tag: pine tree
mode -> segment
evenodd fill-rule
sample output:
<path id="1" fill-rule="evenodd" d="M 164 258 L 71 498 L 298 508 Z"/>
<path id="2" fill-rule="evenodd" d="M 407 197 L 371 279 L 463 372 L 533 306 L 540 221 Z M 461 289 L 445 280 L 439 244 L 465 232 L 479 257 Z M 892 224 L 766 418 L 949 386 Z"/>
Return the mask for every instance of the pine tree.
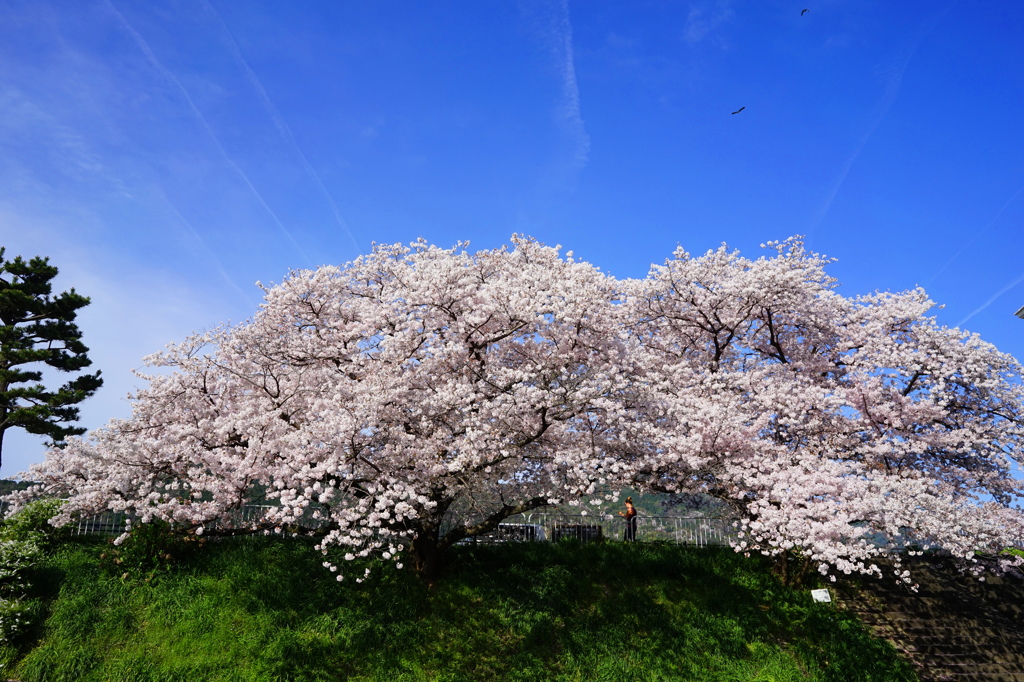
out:
<path id="1" fill-rule="evenodd" d="M 3 436 L 9 428 L 21 428 L 30 433 L 48 436 L 54 444 L 59 444 L 68 436 L 84 433 L 86 429 L 69 425 L 80 417 L 77 404 L 94 394 L 103 383 L 99 373 L 79 375 L 51 392 L 42 382 L 41 364 L 63 372 L 76 372 L 92 364 L 75 321 L 78 309 L 90 304 L 90 299 L 77 294 L 74 289 L 53 296 L 51 281 L 59 272 L 46 258 L 36 257 L 27 262 L 19 256 L 10 261 L 4 258 L 5 249 L 0 246 L 0 464 L 2 460 Z"/>

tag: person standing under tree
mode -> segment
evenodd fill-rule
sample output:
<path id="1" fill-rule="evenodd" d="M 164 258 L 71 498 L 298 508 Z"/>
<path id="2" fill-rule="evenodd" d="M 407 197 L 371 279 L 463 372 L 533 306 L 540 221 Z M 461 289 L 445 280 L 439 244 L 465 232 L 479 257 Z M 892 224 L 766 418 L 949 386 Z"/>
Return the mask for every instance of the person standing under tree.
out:
<path id="1" fill-rule="evenodd" d="M 635 542 L 636 538 L 637 524 L 637 512 L 633 504 L 632 496 L 626 498 L 625 504 L 626 508 L 626 512 L 619 512 L 619 515 L 624 517 L 626 522 L 624 537 L 624 542 Z"/>

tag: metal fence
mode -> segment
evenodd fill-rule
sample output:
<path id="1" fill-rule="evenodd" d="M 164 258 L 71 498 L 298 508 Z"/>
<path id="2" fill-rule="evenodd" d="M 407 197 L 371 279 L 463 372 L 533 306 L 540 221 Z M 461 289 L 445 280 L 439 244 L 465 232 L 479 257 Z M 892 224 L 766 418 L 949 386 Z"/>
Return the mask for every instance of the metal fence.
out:
<path id="1" fill-rule="evenodd" d="M 533 541 L 558 541 L 570 538 L 582 542 L 625 540 L 625 519 L 611 515 L 571 515 L 548 512 L 534 512 L 511 517 L 489 533 L 463 541 L 470 543 L 495 543 Z M 636 542 L 666 542 L 676 544 L 699 546 L 728 545 L 736 536 L 733 519 L 721 517 L 638 516 L 637 520 Z M 125 532 L 129 516 L 122 512 L 106 512 L 93 516 L 81 518 L 70 524 L 70 535 L 119 535 Z M 231 520 L 234 526 L 254 526 L 264 521 L 275 507 L 261 505 L 248 505 L 236 511 Z M 301 520 L 303 528 L 314 528 L 323 523 L 311 518 Z M 7 505 L 0 502 L 0 518 L 6 515 Z"/>
<path id="2" fill-rule="evenodd" d="M 464 540 L 465 544 L 482 544 L 521 541 L 557 541 L 571 539 L 582 542 L 607 541 L 624 541 L 626 524 L 624 519 L 611 515 L 573 515 L 545 512 L 535 512 L 508 518 L 493 531 L 484 535 Z M 713 546 L 728 545 L 737 533 L 731 518 L 695 516 L 691 517 L 663 516 L 641 516 L 636 518 L 637 524 L 635 540 L 639 542 L 665 542 L 676 544 L 699 546 Z"/>
<path id="3" fill-rule="evenodd" d="M 95 516 L 79 518 L 70 525 L 72 536 L 91 534 L 119 535 L 125 532 L 127 528 L 127 522 L 131 517 L 123 512 L 105 512 Z M 281 508 L 269 505 L 246 505 L 229 513 L 227 518 L 229 527 L 236 528 L 251 528 L 267 523 L 272 512 Z M 323 521 L 310 516 L 302 519 L 298 525 L 307 530 L 316 528 L 322 525 Z M 216 521 L 204 525 L 208 529 L 213 530 L 217 529 L 219 525 Z"/>
<path id="4" fill-rule="evenodd" d="M 641 542 L 663 542 L 696 546 L 727 545 L 737 536 L 732 518 L 696 516 L 690 517 L 666 516 L 637 516 L 635 540 Z M 623 518 L 611 515 L 570 515 L 546 513 L 525 514 L 524 522 L 544 526 L 548 538 L 554 541 L 564 538 L 573 538 L 583 542 L 599 540 L 621 541 L 625 539 L 626 523 Z"/>
<path id="5" fill-rule="evenodd" d="M 69 525 L 71 536 L 90 535 L 119 535 L 125 532 L 128 516 L 122 512 L 106 512 L 95 516 L 79 518 L 76 522 Z"/>

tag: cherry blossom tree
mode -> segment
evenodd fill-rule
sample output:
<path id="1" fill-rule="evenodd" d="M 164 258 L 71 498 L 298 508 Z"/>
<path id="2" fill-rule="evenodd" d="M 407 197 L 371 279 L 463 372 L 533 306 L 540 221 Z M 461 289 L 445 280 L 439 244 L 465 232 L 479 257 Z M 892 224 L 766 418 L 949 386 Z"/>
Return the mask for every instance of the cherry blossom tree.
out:
<path id="1" fill-rule="evenodd" d="M 965 561 L 1024 541 L 1019 471 L 1024 433 L 1024 393 L 1019 363 L 973 335 L 938 325 L 923 290 L 842 297 L 826 271 L 829 260 L 806 250 L 798 238 L 768 245 L 771 255 L 752 261 L 724 248 L 694 258 L 681 249 L 642 280 L 618 280 L 528 238 L 513 237 L 511 248 L 468 253 L 463 244 L 447 250 L 425 244 L 382 246 L 344 266 L 294 272 L 282 284 L 265 289 L 265 301 L 251 322 L 199 334 L 150 358 L 149 386 L 135 395 L 133 414 L 51 453 L 29 473 L 44 491 L 69 497 L 57 522 L 106 510 L 127 511 L 141 524 L 158 519 L 195 532 L 240 533 L 316 526 L 321 550 L 402 562 L 406 553 L 426 580 L 434 581 L 446 550 L 458 541 L 486 533 L 510 516 L 556 502 L 572 503 L 626 486 L 672 494 L 711 495 L 730 504 L 737 516 L 739 551 L 801 556 L 824 573 L 879 573 L 878 558 L 891 557 L 902 580 L 901 551 L 940 546 Z M 245 504 L 261 494 L 273 504 L 259 519 L 242 518 Z"/>
<path id="2" fill-rule="evenodd" d="M 608 427 L 629 404 L 618 395 L 628 383 L 613 280 L 592 267 L 529 239 L 514 237 L 512 247 L 469 254 L 462 245 L 446 250 L 425 244 L 383 246 L 345 266 L 293 272 L 282 284 L 265 289 L 265 301 L 251 322 L 200 334 L 146 360 L 159 371 L 146 376 L 149 386 L 134 396 L 134 414 L 50 454 L 31 474 L 49 491 L 71 496 L 59 520 L 103 510 L 127 511 L 143 524 L 157 518 L 197 532 L 235 533 L 316 524 L 322 549 L 341 548 L 347 559 L 371 554 L 398 562 L 402 548 L 410 549 L 415 570 L 434 580 L 444 551 L 458 541 L 490 531 L 509 516 L 595 491 L 592 461 L 612 451 L 614 430 Z M 243 521 L 238 511 L 260 491 L 275 504 L 259 520 Z"/>
<path id="3" fill-rule="evenodd" d="M 940 546 L 969 562 L 977 552 L 997 552 L 1024 541 L 1024 522 L 1019 506 L 1024 487 L 1019 475 L 1024 437 L 1024 395 L 1019 362 L 969 333 L 940 326 L 928 312 L 935 306 L 920 289 L 847 298 L 836 292 L 836 282 L 824 272 L 829 259 L 807 252 L 798 238 L 769 245 L 777 255 L 750 261 L 723 247 L 695 259 L 681 249 L 645 280 L 632 282 L 628 302 L 631 338 L 647 377 L 639 383 L 656 396 L 644 404 L 659 407 L 646 418 L 658 431 L 636 453 L 626 469 L 646 488 L 669 493 L 705 493 L 730 502 L 740 518 L 738 549 L 775 555 L 796 552 L 822 571 L 879 573 L 875 558 L 888 556 L 903 579 L 899 550 Z"/>

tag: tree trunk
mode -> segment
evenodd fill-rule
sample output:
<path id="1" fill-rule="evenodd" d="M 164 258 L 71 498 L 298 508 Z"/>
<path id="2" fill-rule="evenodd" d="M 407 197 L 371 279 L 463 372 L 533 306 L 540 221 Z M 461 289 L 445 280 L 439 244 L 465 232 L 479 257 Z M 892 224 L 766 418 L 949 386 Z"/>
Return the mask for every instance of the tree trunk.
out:
<path id="1" fill-rule="evenodd" d="M 809 558 L 791 550 L 787 550 L 779 555 L 775 562 L 776 571 L 783 585 L 793 588 L 799 588 L 803 585 L 808 573 L 811 563 Z"/>
<path id="2" fill-rule="evenodd" d="M 440 547 L 440 538 L 439 527 L 422 528 L 417 531 L 412 541 L 411 551 L 414 571 L 427 583 L 429 588 L 433 589 L 440 575 L 442 564 L 443 554 Z"/>
<path id="3" fill-rule="evenodd" d="M 441 519 L 453 500 L 446 500 L 435 509 L 435 515 L 416 528 L 411 545 L 411 552 L 414 569 L 432 589 L 440 575 L 447 551 L 460 540 L 479 536 L 497 528 L 501 521 L 511 516 L 547 505 L 547 500 L 543 497 L 536 497 L 514 505 L 504 505 L 489 516 L 473 526 L 457 526 L 449 529 L 443 539 L 440 534 Z"/>

